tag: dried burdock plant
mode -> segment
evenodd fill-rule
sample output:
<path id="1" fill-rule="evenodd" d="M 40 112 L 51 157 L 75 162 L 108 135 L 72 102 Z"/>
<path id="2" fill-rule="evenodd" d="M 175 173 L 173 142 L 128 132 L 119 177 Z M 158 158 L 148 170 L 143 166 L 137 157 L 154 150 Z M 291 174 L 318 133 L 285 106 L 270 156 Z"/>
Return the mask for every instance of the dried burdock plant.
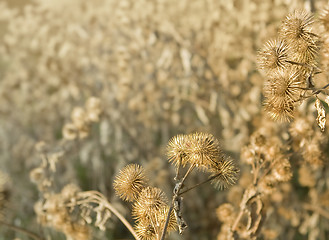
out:
<path id="1" fill-rule="evenodd" d="M 175 178 L 176 184 L 174 188 L 172 200 L 169 212 L 167 218 L 167 222 L 163 230 L 161 238 L 163 240 L 165 237 L 171 211 L 175 212 L 176 221 L 181 235 L 187 226 L 187 225 L 182 216 L 183 194 L 207 182 L 212 181 L 218 188 L 227 187 L 234 184 L 237 178 L 237 174 L 239 171 L 232 160 L 228 159 L 221 150 L 219 142 L 213 135 L 205 133 L 195 133 L 187 135 L 181 135 L 173 137 L 169 142 L 167 150 L 168 151 L 169 161 L 175 160 L 176 174 Z M 211 173 L 210 177 L 205 181 L 185 189 L 186 181 L 188 177 L 194 169 L 199 169 L 203 171 Z M 182 168 L 187 168 L 184 175 L 181 174 Z"/>
<path id="2" fill-rule="evenodd" d="M 251 166 L 252 180 L 245 188 L 239 206 L 233 206 L 227 202 L 218 208 L 218 214 L 228 215 L 227 220 L 220 216 L 219 218 L 223 223 L 220 234 L 224 239 L 233 239 L 233 235 L 242 239 L 257 239 L 261 231 L 263 225 L 266 219 L 266 203 L 271 197 L 278 185 L 291 179 L 292 175 L 291 165 L 285 148 L 282 142 L 274 136 L 271 136 L 271 132 L 266 132 L 265 128 L 261 128 L 251 136 L 250 144 L 243 149 L 241 157 L 247 164 Z"/>
<path id="3" fill-rule="evenodd" d="M 139 239 L 160 239 L 163 228 L 164 229 L 168 215 L 170 215 L 168 222 L 168 226 L 167 231 L 169 232 L 175 230 L 177 225 L 174 216 L 174 214 L 169 212 L 168 200 L 162 190 L 158 188 L 148 186 L 144 170 L 142 167 L 136 164 L 129 164 L 121 170 L 114 180 L 114 186 L 117 196 L 124 200 L 133 202 L 132 209 L 132 216 L 136 219 L 135 231 Z"/>
<path id="4" fill-rule="evenodd" d="M 114 187 L 118 196 L 124 200 L 133 201 L 132 211 L 132 215 L 136 220 L 135 230 L 140 239 L 148 240 L 155 239 L 161 240 L 165 239 L 166 234 L 178 228 L 181 235 L 187 226 L 182 214 L 182 209 L 183 199 L 182 195 L 200 185 L 211 181 L 217 188 L 226 188 L 236 183 L 238 170 L 232 160 L 225 156 L 220 147 L 219 141 L 212 134 L 202 133 L 195 133 L 187 135 L 178 135 L 169 140 L 167 147 L 167 152 L 168 160 L 175 165 L 176 173 L 175 179 L 176 183 L 173 191 L 173 195 L 170 204 L 161 189 L 148 186 L 145 181 L 144 170 L 139 166 L 135 164 L 128 165 L 121 170 L 114 180 Z M 186 184 L 186 180 L 195 168 L 211 174 L 208 179 L 187 189 Z M 183 177 L 181 173 L 185 168 L 185 172 Z"/>
<path id="5" fill-rule="evenodd" d="M 266 78 L 264 86 L 265 105 L 265 109 L 274 120 L 285 121 L 289 121 L 294 118 L 298 105 L 306 99 L 313 97 L 318 98 L 319 94 L 325 94 L 324 90 L 329 86 L 328 84 L 321 88 L 315 88 L 314 79 L 319 72 L 318 65 L 320 46 L 320 36 L 314 33 L 312 27 L 314 23 L 313 15 L 304 11 L 297 10 L 288 15 L 281 25 L 279 32 L 279 38 L 275 41 L 270 41 L 265 45 L 264 49 L 260 51 L 258 60 L 260 68 L 265 70 Z M 321 130 L 324 131 L 324 124 L 319 124 Z"/>

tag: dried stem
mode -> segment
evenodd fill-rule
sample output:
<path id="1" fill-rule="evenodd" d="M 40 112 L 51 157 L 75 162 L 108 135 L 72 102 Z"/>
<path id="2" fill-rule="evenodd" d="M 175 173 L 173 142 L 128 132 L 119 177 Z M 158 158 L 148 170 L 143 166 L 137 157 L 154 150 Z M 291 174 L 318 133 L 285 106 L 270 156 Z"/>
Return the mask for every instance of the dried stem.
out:
<path id="1" fill-rule="evenodd" d="M 85 199 L 77 201 L 76 204 L 82 204 L 88 202 L 93 202 L 98 204 L 102 204 L 107 208 L 115 215 L 119 218 L 119 219 L 126 227 L 129 230 L 136 240 L 139 240 L 139 238 L 133 228 L 127 220 L 114 208 L 112 204 L 110 204 L 102 194 L 96 191 L 86 191 L 88 192 L 84 192 L 80 193 L 80 196 L 84 198 L 86 198 Z"/>
<path id="2" fill-rule="evenodd" d="M 240 209 L 239 215 L 237 217 L 234 222 L 232 226 L 232 231 L 234 232 L 235 231 L 240 220 L 242 218 L 244 209 Z"/>
<path id="3" fill-rule="evenodd" d="M 175 185 L 177 186 L 178 184 L 178 188 L 174 190 L 177 190 L 175 191 L 174 191 L 171 204 L 169 209 L 165 224 L 162 232 L 161 239 L 162 240 L 164 240 L 166 233 L 166 232 L 169 222 L 171 212 L 173 209 L 174 201 L 178 198 L 179 194 L 184 182 L 188 176 L 193 170 L 195 167 L 195 165 L 191 165 L 189 169 L 188 169 L 186 173 L 180 182 Z"/>
<path id="4" fill-rule="evenodd" d="M 328 219 L 329 219 L 329 212 L 322 208 L 311 204 L 306 204 L 308 203 L 304 204 L 304 208 L 307 210 L 309 210 L 315 212 L 324 217 Z"/>
<path id="5" fill-rule="evenodd" d="M 214 179 L 223 173 L 219 173 L 211 177 L 206 180 L 195 185 L 179 193 L 178 196 L 180 196 L 185 193 L 199 186 L 209 182 L 210 181 Z"/>

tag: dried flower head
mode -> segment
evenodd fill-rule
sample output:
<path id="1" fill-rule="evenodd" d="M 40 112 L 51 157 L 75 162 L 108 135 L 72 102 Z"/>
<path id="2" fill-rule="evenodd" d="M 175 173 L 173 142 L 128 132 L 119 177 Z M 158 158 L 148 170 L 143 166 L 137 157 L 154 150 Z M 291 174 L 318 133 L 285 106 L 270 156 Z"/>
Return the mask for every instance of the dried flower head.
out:
<path id="1" fill-rule="evenodd" d="M 288 122 L 292 120 L 296 109 L 295 108 L 294 102 L 291 101 L 287 101 L 287 99 L 283 97 L 273 98 L 274 97 L 271 98 L 266 100 L 265 104 L 264 105 L 265 109 L 272 119 L 276 121 L 284 122 Z"/>
<path id="2" fill-rule="evenodd" d="M 299 118 L 296 118 L 290 126 L 290 127 L 289 131 L 293 138 L 302 138 L 310 135 L 311 133 L 312 135 L 312 126 L 310 122 L 306 119 L 302 117 L 297 117 Z"/>
<path id="3" fill-rule="evenodd" d="M 133 206 L 132 215 L 137 219 L 140 221 L 148 221 L 148 219 L 154 219 L 162 210 L 162 209 L 167 207 L 167 199 L 165 195 L 161 189 L 153 187 L 146 187 L 141 191 L 137 200 L 134 204 Z"/>
<path id="4" fill-rule="evenodd" d="M 281 159 L 275 166 L 272 171 L 272 175 L 275 176 L 273 177 L 279 181 L 289 181 L 292 176 L 291 167 L 290 163 L 288 159 L 284 158 L 285 159 Z"/>
<path id="5" fill-rule="evenodd" d="M 158 212 L 157 216 L 157 220 L 158 224 L 160 227 L 160 229 L 163 229 L 164 226 L 166 221 L 169 210 L 170 209 L 168 205 L 167 207 L 162 208 L 161 211 Z M 171 211 L 168 223 L 168 227 L 167 230 L 168 232 L 175 231 L 177 229 L 177 225 L 176 218 L 174 212 L 175 211 Z"/>
<path id="6" fill-rule="evenodd" d="M 30 180 L 34 183 L 38 183 L 44 179 L 45 177 L 45 172 L 44 168 L 40 167 L 38 167 L 30 171 Z"/>
<path id="7" fill-rule="evenodd" d="M 269 98 L 275 101 L 275 98 L 283 98 L 289 101 L 296 102 L 300 97 L 304 84 L 299 75 L 299 73 L 296 68 L 291 68 L 285 71 L 281 70 L 275 71 L 275 74 L 271 75 L 267 80 L 264 87 L 264 94 L 266 98 Z"/>
<path id="8" fill-rule="evenodd" d="M 260 179 L 258 187 L 259 187 L 259 191 L 263 192 L 265 194 L 271 194 L 275 189 L 275 187 L 278 181 L 271 175 L 266 175 L 266 176 L 261 179 Z"/>
<path id="9" fill-rule="evenodd" d="M 219 142 L 213 135 L 205 133 L 194 133 L 189 135 L 188 142 L 187 144 L 188 148 L 187 160 L 190 164 L 202 167 L 207 167 L 218 160 L 221 156 L 222 155 Z"/>
<path id="10" fill-rule="evenodd" d="M 221 204 L 216 210 L 216 214 L 218 219 L 222 222 L 227 222 L 225 221 L 232 222 L 235 216 L 234 207 L 229 203 L 223 203 L 225 204 Z"/>
<path id="11" fill-rule="evenodd" d="M 61 196 L 62 194 L 63 199 L 67 200 L 71 200 L 76 197 L 77 193 L 81 191 L 81 190 L 77 185 L 70 183 L 72 184 L 69 184 L 65 185 L 61 191 Z"/>
<path id="12" fill-rule="evenodd" d="M 142 239 L 155 239 L 156 235 L 161 234 L 161 232 L 166 222 L 167 217 L 169 209 L 169 206 L 167 206 L 162 208 L 158 211 L 156 211 L 156 215 L 140 218 L 135 227 L 136 232 L 138 236 Z M 173 210 L 170 215 L 168 223 L 168 227 L 165 231 L 169 232 L 173 231 L 177 229 L 177 225 L 175 216 Z"/>
<path id="13" fill-rule="evenodd" d="M 305 39 L 295 42 L 297 48 L 292 57 L 294 61 L 300 63 L 305 64 L 309 66 L 316 66 L 316 58 L 319 52 L 319 49 L 318 42 L 314 39 L 310 37 L 306 38 L 305 36 Z"/>
<path id="14" fill-rule="evenodd" d="M 231 159 L 227 159 L 223 161 L 213 162 L 211 165 L 209 170 L 211 174 L 211 178 L 215 178 L 212 180 L 212 184 L 214 184 L 216 188 L 223 189 L 235 184 L 237 179 L 237 176 L 239 172 L 239 170 Z"/>
<path id="15" fill-rule="evenodd" d="M 122 199 L 126 201 L 133 201 L 137 199 L 139 194 L 146 185 L 146 178 L 144 170 L 142 167 L 136 164 L 129 164 L 121 170 L 114 180 L 114 188 L 116 192 L 117 195 Z"/>
<path id="16" fill-rule="evenodd" d="M 78 134 L 78 130 L 75 125 L 71 123 L 66 123 L 68 124 L 65 124 L 62 130 L 63 137 L 68 140 L 72 140 L 76 139 Z"/>
<path id="17" fill-rule="evenodd" d="M 311 26 L 314 22 L 313 17 L 313 15 L 303 10 L 295 10 L 293 13 L 289 14 L 283 22 L 281 28 L 280 34 L 283 39 L 289 42 L 296 42 L 301 39 L 302 39 L 306 41 L 310 38 L 309 37 L 314 35 L 311 31 Z"/>
<path id="18" fill-rule="evenodd" d="M 102 112 L 102 108 L 100 99 L 95 97 L 90 97 L 86 102 L 85 107 L 86 109 L 86 113 L 87 117 L 90 122 L 98 122 L 99 120 L 99 118 Z"/>
<path id="19" fill-rule="evenodd" d="M 85 222 L 80 220 L 75 217 L 72 217 L 68 209 L 65 204 L 66 199 L 63 198 L 62 194 L 49 194 L 45 200 L 39 201 L 35 204 L 34 209 L 37 215 L 38 222 L 42 225 L 54 228 L 56 230 L 64 233 L 68 239 L 77 239 L 88 240 L 91 236 L 91 232 L 89 226 L 85 224 Z"/>
<path id="20" fill-rule="evenodd" d="M 169 141 L 167 148 L 167 155 L 170 161 L 176 164 L 177 166 L 181 164 L 183 166 L 187 165 L 186 164 L 187 148 L 187 142 L 188 136 L 184 135 L 179 135 L 172 137 Z"/>
<path id="21" fill-rule="evenodd" d="M 71 115 L 71 119 L 73 123 L 76 127 L 76 128 L 80 129 L 86 126 L 87 124 L 87 118 L 86 113 L 84 109 L 80 107 L 75 107 L 72 112 Z"/>
<path id="22" fill-rule="evenodd" d="M 271 40 L 266 43 L 263 50 L 259 52 L 258 58 L 258 62 L 260 69 L 263 69 L 269 72 L 270 71 L 280 68 L 285 68 L 287 65 L 287 61 L 289 58 L 289 47 L 286 43 L 286 42 L 280 39 L 276 39 L 278 40 Z"/>
<path id="23" fill-rule="evenodd" d="M 156 238 L 156 233 L 154 228 L 150 222 L 140 221 L 135 225 L 135 229 L 136 233 L 140 239 L 145 240 L 152 240 Z"/>

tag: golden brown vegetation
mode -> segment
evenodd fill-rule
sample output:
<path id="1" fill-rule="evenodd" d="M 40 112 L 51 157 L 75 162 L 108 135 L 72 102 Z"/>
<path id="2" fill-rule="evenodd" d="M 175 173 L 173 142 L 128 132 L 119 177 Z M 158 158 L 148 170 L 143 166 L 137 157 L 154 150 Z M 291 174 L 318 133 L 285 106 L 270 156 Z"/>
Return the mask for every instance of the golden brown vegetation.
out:
<path id="1" fill-rule="evenodd" d="M 192 239 L 250 239 L 325 240 L 329 234 L 328 129 L 327 113 L 329 102 L 329 7 L 324 0 L 280 0 L 272 1 L 250 0 L 180 0 L 147 1 L 143 0 L 69 0 L 5 0 L 0 2 L 0 150 L 0 239 L 72 239 Z"/>

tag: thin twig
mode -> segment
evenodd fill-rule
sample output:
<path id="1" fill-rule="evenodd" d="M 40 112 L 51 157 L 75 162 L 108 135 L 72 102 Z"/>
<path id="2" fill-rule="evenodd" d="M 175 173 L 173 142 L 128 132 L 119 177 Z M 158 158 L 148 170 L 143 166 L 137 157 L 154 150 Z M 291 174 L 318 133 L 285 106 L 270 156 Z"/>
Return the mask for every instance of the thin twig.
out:
<path id="1" fill-rule="evenodd" d="M 13 225 L 9 223 L 3 222 L 5 221 L 0 220 L 0 224 L 1 224 L 15 231 L 23 233 L 36 240 L 45 240 L 44 238 L 40 236 L 35 233 L 20 227 Z"/>
<path id="2" fill-rule="evenodd" d="M 218 173 L 220 174 L 217 174 L 200 183 L 197 184 L 179 193 L 178 196 L 180 196 L 185 193 L 199 186 L 209 182 L 210 181 L 214 179 L 223 173 Z"/>
<path id="3" fill-rule="evenodd" d="M 304 203 L 304 207 L 307 211 L 308 210 L 315 212 L 328 219 L 329 219 L 329 212 L 322 208 L 311 204 L 306 203 L 305 205 Z"/>

